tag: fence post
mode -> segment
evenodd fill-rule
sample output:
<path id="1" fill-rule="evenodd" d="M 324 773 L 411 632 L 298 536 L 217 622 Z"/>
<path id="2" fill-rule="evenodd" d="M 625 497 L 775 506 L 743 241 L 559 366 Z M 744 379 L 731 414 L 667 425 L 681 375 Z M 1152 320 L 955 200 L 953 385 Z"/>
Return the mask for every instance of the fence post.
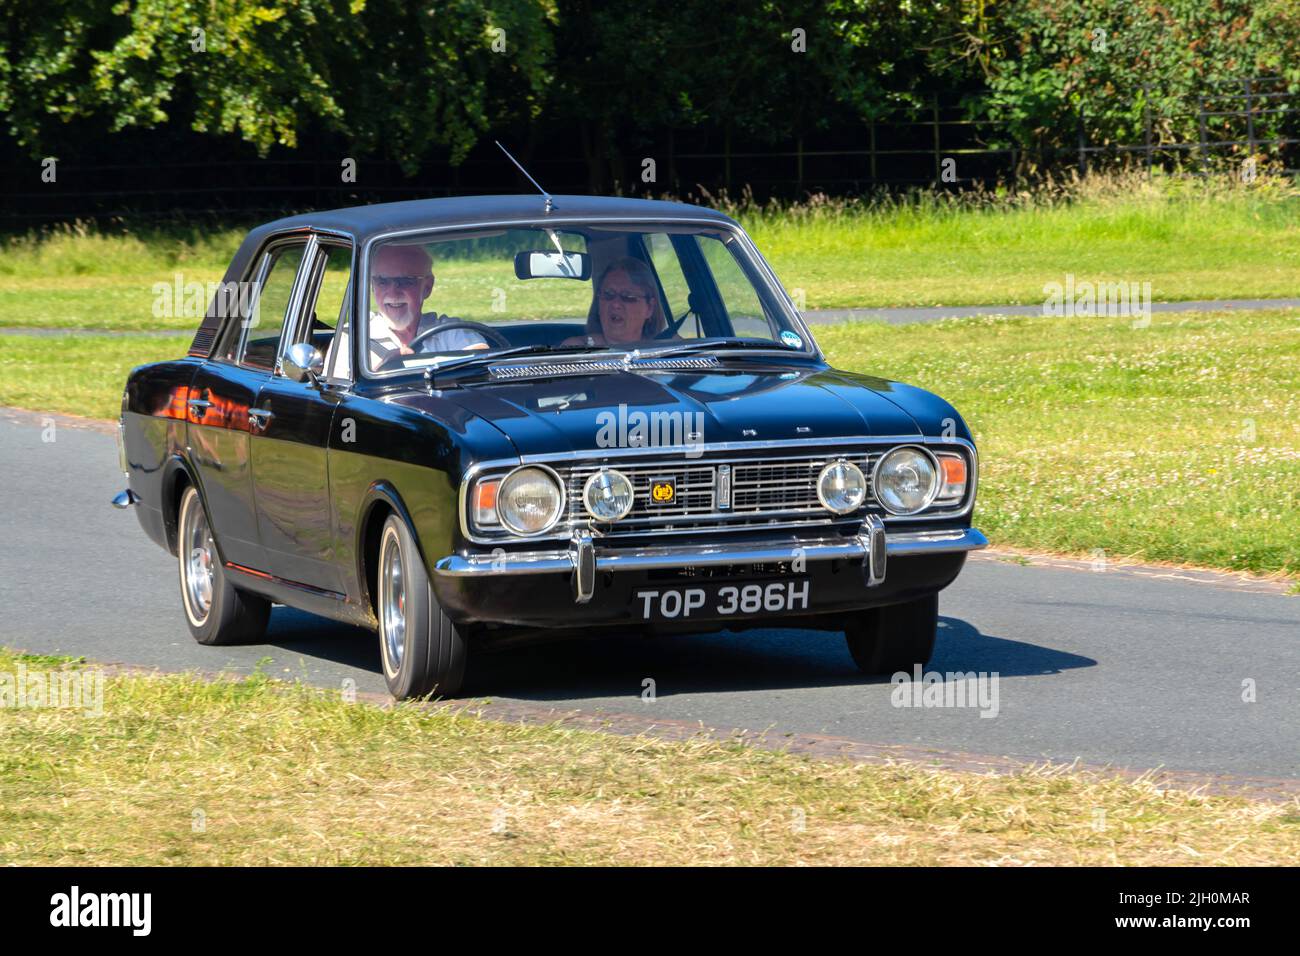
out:
<path id="1" fill-rule="evenodd" d="M 1079 175 L 1081 179 L 1087 175 L 1087 160 L 1086 149 L 1087 143 L 1084 106 L 1080 103 L 1078 118 L 1078 159 Z"/>
<path id="2" fill-rule="evenodd" d="M 941 181 L 940 133 L 939 120 L 939 100 L 937 91 L 933 96 L 932 102 L 933 134 L 934 164 L 936 187 Z"/>
<path id="3" fill-rule="evenodd" d="M 1205 95 L 1198 95 L 1198 109 L 1199 149 L 1202 175 L 1206 175 L 1208 171 L 1208 144 L 1207 121 L 1205 107 Z"/>
<path id="4" fill-rule="evenodd" d="M 878 179 L 877 171 L 876 138 L 876 124 L 874 119 L 869 122 L 869 151 L 870 173 L 873 187 Z"/>
<path id="5" fill-rule="evenodd" d="M 1251 77 L 1244 80 L 1246 106 L 1247 128 L 1249 156 L 1254 157 L 1256 150 L 1256 141 L 1253 111 L 1253 85 Z"/>
<path id="6" fill-rule="evenodd" d="M 804 172 L 804 154 L 803 137 L 801 134 L 797 139 L 796 147 L 797 151 L 797 182 L 796 195 L 801 197 L 803 192 Z"/>
<path id="7" fill-rule="evenodd" d="M 731 181 L 731 125 L 729 121 L 725 126 L 724 139 L 724 188 L 729 193 Z"/>
<path id="8" fill-rule="evenodd" d="M 675 130 L 670 126 L 667 132 L 668 186 L 669 190 L 675 195 L 677 192 L 677 179 L 675 171 Z"/>
<path id="9" fill-rule="evenodd" d="M 1151 178 L 1153 157 L 1152 138 L 1152 124 L 1150 106 L 1150 84 L 1143 84 L 1144 98 L 1144 121 L 1145 143 L 1146 161 L 1148 180 Z"/>

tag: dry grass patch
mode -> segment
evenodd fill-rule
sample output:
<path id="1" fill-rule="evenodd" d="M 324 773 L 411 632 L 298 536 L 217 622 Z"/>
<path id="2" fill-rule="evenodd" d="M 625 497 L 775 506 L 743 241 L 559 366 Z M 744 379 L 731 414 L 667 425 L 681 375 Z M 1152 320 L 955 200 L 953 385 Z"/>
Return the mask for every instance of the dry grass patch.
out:
<path id="1" fill-rule="evenodd" d="M 489 721 L 469 713 L 406 705 L 386 709 L 342 700 L 341 695 L 260 677 L 218 682 L 173 675 L 110 677 L 101 718 L 64 710 L 9 709 L 0 725 L 0 862 L 20 864 L 505 864 L 922 864 L 1277 864 L 1300 855 L 1300 806 L 1212 797 L 1049 767 L 1006 776 L 985 776 L 906 765 L 879 766 L 815 760 L 701 738 L 683 742 Z M 21 658 L 0 653 L 0 672 L 13 672 Z M 32 658 L 23 665 L 37 671 L 57 665 Z"/>

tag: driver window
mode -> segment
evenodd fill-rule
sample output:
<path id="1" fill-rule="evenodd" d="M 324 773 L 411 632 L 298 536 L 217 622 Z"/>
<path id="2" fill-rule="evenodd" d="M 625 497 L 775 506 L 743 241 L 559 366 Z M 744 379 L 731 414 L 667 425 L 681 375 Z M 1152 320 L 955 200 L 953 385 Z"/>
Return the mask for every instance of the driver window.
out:
<path id="1" fill-rule="evenodd" d="M 323 244 L 319 248 L 316 268 L 313 274 L 315 286 L 315 300 L 305 314 L 310 318 L 304 331 L 297 336 L 297 340 L 310 342 L 325 358 L 325 369 L 332 369 L 335 355 L 344 343 L 337 331 L 346 308 L 346 300 L 351 268 L 351 246 Z"/>

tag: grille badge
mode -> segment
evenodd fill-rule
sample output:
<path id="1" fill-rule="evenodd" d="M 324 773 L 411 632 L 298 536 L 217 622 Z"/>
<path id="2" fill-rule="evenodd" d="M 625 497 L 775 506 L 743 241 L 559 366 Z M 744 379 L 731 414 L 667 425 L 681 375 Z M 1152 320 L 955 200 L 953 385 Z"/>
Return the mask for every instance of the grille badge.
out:
<path id="1" fill-rule="evenodd" d="M 731 466 L 727 464 L 718 465 L 717 478 L 716 507 L 720 510 L 726 510 L 730 508 L 731 500 Z"/>
<path id="2" fill-rule="evenodd" d="M 649 497 L 651 504 L 662 505 L 673 504 L 676 494 L 675 481 L 671 478 L 651 479 Z"/>

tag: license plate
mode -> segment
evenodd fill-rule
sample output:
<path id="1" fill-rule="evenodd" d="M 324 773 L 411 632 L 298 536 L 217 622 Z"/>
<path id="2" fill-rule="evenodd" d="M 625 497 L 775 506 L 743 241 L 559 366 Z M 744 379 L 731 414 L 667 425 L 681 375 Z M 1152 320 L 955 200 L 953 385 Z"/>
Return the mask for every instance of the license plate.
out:
<path id="1" fill-rule="evenodd" d="M 809 606 L 810 582 L 805 577 L 778 581 L 723 584 L 636 590 L 632 603 L 633 617 L 642 620 L 689 620 L 693 618 L 724 618 L 732 616 L 748 616 L 807 610 Z"/>

